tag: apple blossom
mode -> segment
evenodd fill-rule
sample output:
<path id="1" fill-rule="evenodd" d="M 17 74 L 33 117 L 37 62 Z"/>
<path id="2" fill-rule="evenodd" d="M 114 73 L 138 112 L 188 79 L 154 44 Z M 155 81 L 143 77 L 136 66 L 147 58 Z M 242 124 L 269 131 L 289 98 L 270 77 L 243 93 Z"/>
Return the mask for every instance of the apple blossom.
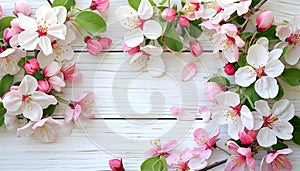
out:
<path id="1" fill-rule="evenodd" d="M 3 10 L 1 4 L 0 6 L 0 20 L 2 17 Z"/>
<path id="2" fill-rule="evenodd" d="M 177 14 L 176 10 L 175 10 L 172 8 L 166 8 L 166 10 L 165 8 L 161 14 L 161 17 L 168 22 L 173 22 L 175 19 Z"/>
<path id="3" fill-rule="evenodd" d="M 19 26 L 19 21 L 20 19 L 18 18 L 13 19 L 10 23 L 11 27 L 12 28 L 7 28 L 4 30 L 4 34 L 3 36 L 5 37 L 3 37 L 6 43 L 10 44 L 11 47 L 16 48 L 18 45 L 17 38 L 18 40 L 18 34 L 23 31 L 25 30 L 23 29 Z"/>
<path id="4" fill-rule="evenodd" d="M 195 1 L 189 1 L 192 2 L 192 3 L 186 3 L 183 8 L 182 10 L 185 16 L 190 20 L 196 20 L 200 18 L 204 15 L 205 10 L 203 4 L 202 6 L 201 1 L 199 2 L 193 3 Z"/>
<path id="5" fill-rule="evenodd" d="M 13 132 L 15 133 L 18 127 L 18 120 L 17 115 L 13 115 L 8 113 L 5 113 L 4 117 L 4 121 L 6 128 L 8 131 L 9 132 Z"/>
<path id="6" fill-rule="evenodd" d="M 180 26 L 185 27 L 189 27 L 190 25 L 188 18 L 184 15 L 181 15 L 178 19 L 177 21 Z"/>
<path id="7" fill-rule="evenodd" d="M 195 41 L 191 41 L 190 44 L 190 51 L 193 56 L 196 57 L 200 56 L 203 52 L 203 48 L 201 44 L 198 40 L 193 40 Z"/>
<path id="8" fill-rule="evenodd" d="M 90 7 L 91 10 L 97 10 L 101 13 L 102 12 L 104 12 L 108 10 L 110 4 L 109 0 L 92 0 Z"/>
<path id="9" fill-rule="evenodd" d="M 153 15 L 154 11 L 152 6 L 148 0 L 141 0 L 137 11 L 131 7 L 129 6 L 121 6 L 117 9 L 116 13 L 118 18 L 121 20 L 121 25 L 125 28 L 130 30 L 126 32 L 124 36 L 124 40 L 125 44 L 129 47 L 135 47 L 140 45 L 144 40 L 144 36 L 149 39 L 154 40 L 161 36 L 162 32 L 162 26 L 156 21 L 151 19 Z"/>
<path id="10" fill-rule="evenodd" d="M 241 131 L 238 133 L 239 138 L 242 143 L 246 145 L 250 145 L 255 139 L 256 137 L 256 132 L 252 130 L 246 130 L 248 129 Z"/>
<path id="11" fill-rule="evenodd" d="M 228 75 L 230 76 L 234 75 L 235 71 L 235 69 L 234 64 L 230 63 L 227 63 L 224 68 L 224 72 Z"/>
<path id="12" fill-rule="evenodd" d="M 110 44 L 111 46 L 112 40 L 110 38 L 106 37 L 101 37 L 99 40 L 99 41 L 101 45 L 104 50 L 109 48 Z"/>
<path id="13" fill-rule="evenodd" d="M 49 93 L 51 91 L 51 87 L 48 81 L 46 80 L 39 80 L 38 83 L 38 89 L 37 90 L 45 93 Z"/>
<path id="14" fill-rule="evenodd" d="M 32 58 L 34 59 L 27 60 L 24 65 L 24 68 L 27 74 L 32 75 L 34 75 L 36 71 L 37 70 L 41 67 L 40 66 L 36 58 Z"/>
<path id="15" fill-rule="evenodd" d="M 220 133 L 220 129 L 218 128 L 216 132 L 210 138 L 209 136 L 205 129 L 201 128 L 199 128 L 195 130 L 193 134 L 194 138 L 194 140 L 202 149 L 209 150 L 211 154 L 212 152 L 212 148 L 213 150 L 216 146 L 216 142 Z"/>
<path id="16" fill-rule="evenodd" d="M 81 80 L 83 76 L 82 75 L 80 72 L 76 71 L 76 65 L 74 62 L 73 64 L 65 66 L 62 67 L 60 71 L 63 73 L 65 80 L 67 80 L 73 82 L 77 82 Z"/>
<path id="17" fill-rule="evenodd" d="M 173 153 L 169 155 L 166 159 L 168 166 L 176 170 L 176 169 L 181 170 L 185 170 L 189 169 L 188 163 L 191 158 L 193 158 L 193 151 L 189 149 L 185 149 L 182 153 L 182 154 Z"/>
<path id="18" fill-rule="evenodd" d="M 271 151 L 267 154 L 269 155 L 264 156 L 261 162 L 261 166 L 260 167 L 261 171 L 269 171 L 267 170 L 274 171 L 283 171 L 281 170 L 291 171 L 293 168 L 291 163 L 287 155 L 293 152 L 291 149 L 287 148 L 288 149 L 284 149 L 275 151 Z"/>
<path id="19" fill-rule="evenodd" d="M 272 11 L 266 10 L 261 13 L 256 17 L 257 27 L 258 31 L 262 31 L 266 30 L 270 28 L 274 22 L 274 16 Z"/>
<path id="20" fill-rule="evenodd" d="M 147 157 L 156 156 L 163 156 L 167 157 L 168 156 L 170 151 L 175 148 L 176 144 L 177 146 L 177 141 L 173 140 L 171 140 L 167 143 L 165 145 L 161 145 L 160 140 L 157 139 L 157 140 L 152 141 L 151 143 L 153 147 L 148 150 L 147 149 L 146 155 Z"/>
<path id="21" fill-rule="evenodd" d="M 216 94 L 217 95 L 221 93 L 226 91 L 227 90 L 226 86 L 223 86 L 218 84 L 214 82 L 209 82 L 205 83 L 206 87 L 206 91 L 205 94 L 207 98 L 208 98 L 210 102 L 217 104 L 218 102 L 216 98 Z"/>
<path id="22" fill-rule="evenodd" d="M 254 114 L 254 120 L 255 118 L 254 126 L 253 130 L 259 130 L 257 136 L 257 140 L 260 146 L 267 147 L 269 147 L 276 144 L 277 142 L 277 137 L 284 140 L 288 140 L 292 139 L 293 126 L 289 123 L 289 119 L 290 120 L 294 117 L 295 111 L 294 105 L 289 101 L 285 99 L 275 102 L 272 109 L 270 109 L 267 102 L 262 100 L 256 101 L 255 104 L 255 108 L 256 112 Z"/>
<path id="23" fill-rule="evenodd" d="M 249 108 L 245 105 L 244 105 L 240 102 L 240 98 L 238 94 L 231 92 L 227 91 L 229 92 L 223 92 L 219 94 L 215 97 L 218 103 L 218 106 L 214 107 L 212 111 L 212 118 L 216 120 L 219 124 L 228 124 L 228 133 L 230 137 L 236 140 L 240 137 L 238 137 L 238 132 L 244 130 L 245 126 L 249 131 L 253 128 L 254 122 L 254 118 Z"/>
<path id="24" fill-rule="evenodd" d="M 46 66 L 43 70 L 43 74 L 46 79 L 52 88 L 58 92 L 62 91 L 61 90 L 61 88 L 65 87 L 66 85 L 64 81 L 64 77 L 62 73 L 61 71 L 60 73 L 61 66 L 56 62 L 52 62 L 50 65 Z"/>
<path id="25" fill-rule="evenodd" d="M 112 170 L 113 171 L 125 171 L 124 167 L 123 166 L 122 159 L 112 159 L 110 160 L 109 161 L 109 165 Z"/>
<path id="26" fill-rule="evenodd" d="M 255 171 L 256 169 L 256 164 L 255 160 L 252 155 L 251 148 L 245 148 L 241 147 L 233 141 L 229 141 L 228 140 L 227 145 L 232 154 L 226 163 L 224 171 L 243 170 L 246 168 L 247 168 L 251 171 Z"/>
<path id="27" fill-rule="evenodd" d="M 6 94 L 3 100 L 3 104 L 7 111 L 12 114 L 17 115 L 22 113 L 24 116 L 32 121 L 37 121 L 41 119 L 43 114 L 43 109 L 47 108 L 50 105 L 54 105 L 58 102 L 54 96 L 45 94 L 45 93 L 37 91 L 36 90 L 38 86 L 37 80 L 33 77 L 29 75 L 25 75 L 19 86 L 18 90 L 13 90 Z"/>
<path id="28" fill-rule="evenodd" d="M 251 66 L 245 66 L 238 69 L 235 74 L 235 81 L 239 86 L 246 87 L 250 86 L 251 84 L 255 82 L 254 86 L 255 90 L 259 96 L 266 99 L 270 98 L 274 98 L 278 95 L 279 87 L 275 78 L 276 77 L 280 76 L 284 69 L 284 65 L 279 59 L 279 58 L 283 52 L 282 49 L 275 49 L 270 52 L 268 52 L 267 48 L 262 45 L 257 43 L 257 44 L 253 45 L 249 48 L 248 53 L 246 57 L 247 63 Z M 265 37 L 258 40 L 259 43 L 267 41 Z"/>
<path id="29" fill-rule="evenodd" d="M 87 49 L 90 54 L 94 56 L 98 56 L 100 53 L 102 51 L 108 48 L 110 45 L 112 41 L 112 40 L 106 37 L 98 38 L 93 38 L 87 37 L 85 40 L 87 44 Z"/>
<path id="30" fill-rule="evenodd" d="M 286 25 L 278 25 L 276 28 L 276 36 L 280 38 L 281 41 L 287 41 L 280 43 L 284 46 L 290 45 L 292 47 L 287 53 L 284 58 L 287 63 L 291 65 L 294 65 L 298 63 L 300 56 L 300 16 L 296 16 Z"/>
<path id="31" fill-rule="evenodd" d="M 122 45 L 122 49 L 124 52 L 128 52 L 129 55 L 133 56 L 138 52 L 140 51 L 140 46 L 132 47 L 134 48 L 128 47 L 123 41 Z"/>
<path id="32" fill-rule="evenodd" d="M 17 1 L 14 6 L 15 10 L 14 13 L 18 15 L 20 14 L 18 13 L 24 14 L 22 15 L 29 16 L 31 12 L 31 11 L 30 7 L 27 1 Z"/>
<path id="33" fill-rule="evenodd" d="M 5 49 L 0 48 L 0 77 L 1 79 L 4 75 L 9 74 L 14 75 L 18 73 L 20 69 L 20 68 L 18 65 L 19 60 L 26 55 L 25 51 L 19 49 L 15 49 L 11 48 Z"/>
<path id="34" fill-rule="evenodd" d="M 44 118 L 38 121 L 30 121 L 24 126 L 20 128 L 18 128 L 17 133 L 18 136 L 33 135 L 41 142 L 53 142 L 56 140 L 57 134 L 56 132 L 58 128 L 60 128 L 62 124 L 59 121 L 55 120 L 51 117 L 46 117 L 48 118 Z"/>
<path id="35" fill-rule="evenodd" d="M 21 47 L 26 50 L 34 50 L 38 46 L 45 55 L 49 55 L 53 53 L 52 45 L 51 44 L 52 38 L 56 38 L 64 41 L 66 34 L 66 26 L 62 23 L 64 23 L 66 19 L 67 11 L 65 7 L 60 6 L 52 8 L 48 6 L 42 6 L 36 10 L 36 19 L 26 16 L 19 16 L 19 26 L 25 30 L 18 35 L 18 42 Z"/>

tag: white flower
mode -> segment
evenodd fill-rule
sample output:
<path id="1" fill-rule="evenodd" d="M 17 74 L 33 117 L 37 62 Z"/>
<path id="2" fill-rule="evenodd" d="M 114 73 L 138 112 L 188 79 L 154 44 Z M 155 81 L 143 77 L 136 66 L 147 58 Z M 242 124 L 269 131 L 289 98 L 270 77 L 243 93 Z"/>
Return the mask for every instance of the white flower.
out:
<path id="1" fill-rule="evenodd" d="M 27 54 L 22 50 L 18 49 L 14 49 L 10 48 L 12 49 L 7 49 L 0 53 L 0 78 L 5 75 L 7 74 L 14 75 L 18 73 L 20 69 L 18 65 L 17 65 L 19 60 Z"/>
<path id="2" fill-rule="evenodd" d="M 52 104 L 53 105 L 57 103 L 57 101 L 55 97 L 51 95 L 48 95 L 42 92 L 36 91 L 36 90 L 38 86 L 37 80 L 33 77 L 29 75 L 26 75 L 21 82 L 20 87 L 19 85 L 18 90 L 13 90 L 8 93 L 7 94 L 4 98 L 3 100 L 3 104 L 4 106 L 10 114 L 14 114 L 17 115 L 23 113 L 24 117 L 25 117 L 33 121 L 37 121 L 41 119 L 43 114 L 43 109 L 47 108 L 48 106 Z"/>
<path id="3" fill-rule="evenodd" d="M 237 140 L 239 138 L 238 136 L 238 132 L 244 130 L 245 126 L 248 130 L 252 130 L 254 123 L 254 119 L 252 114 L 248 107 L 245 105 L 241 104 L 239 95 L 235 93 L 231 92 L 222 92 L 216 96 L 216 99 L 219 105 L 213 108 L 212 113 L 212 118 L 216 120 L 220 124 L 228 124 L 228 133 L 230 137 Z"/>
<path id="4" fill-rule="evenodd" d="M 258 44 L 252 45 L 249 49 L 248 54 L 246 58 L 247 62 L 251 66 L 246 66 L 239 68 L 235 74 L 235 81 L 239 86 L 246 87 L 250 86 L 251 84 L 255 82 L 254 88 L 258 95 L 266 99 L 270 98 L 274 98 L 278 95 L 279 87 L 275 78 L 276 77 L 280 76 L 284 69 L 284 65 L 279 59 L 282 53 L 282 49 L 275 49 L 270 52 L 268 52 L 267 48 L 262 45 L 263 44 L 267 46 L 267 42 L 266 38 L 258 40 Z"/>
<path id="5" fill-rule="evenodd" d="M 51 44 L 51 38 L 56 38 L 64 40 L 66 35 L 66 27 L 63 23 L 65 22 L 67 13 L 66 9 L 63 7 L 56 7 L 52 8 L 48 6 L 43 6 L 38 8 L 36 12 L 36 20 L 30 17 L 24 16 L 20 16 L 19 25 L 24 31 L 18 35 L 18 42 L 20 46 L 26 50 L 34 50 L 38 46 L 45 55 L 49 55 L 53 52 Z"/>
<path id="6" fill-rule="evenodd" d="M 256 113 L 254 113 L 255 118 L 254 127 L 253 129 L 256 130 L 260 129 L 257 135 L 257 140 L 260 146 L 267 147 L 269 147 L 275 144 L 277 144 L 277 137 L 284 140 L 288 140 L 292 139 L 293 126 L 288 122 L 288 121 L 294 117 L 295 109 L 293 104 L 289 101 L 285 99 L 286 100 L 281 100 L 277 102 L 275 102 L 272 109 L 270 109 L 267 102 L 262 100 L 255 102 L 255 107 Z"/>
<path id="7" fill-rule="evenodd" d="M 132 7 L 128 6 L 121 6 L 117 9 L 116 14 L 121 23 L 121 25 L 127 29 L 130 29 L 124 35 L 124 40 L 125 44 L 129 47 L 135 47 L 141 44 L 144 40 L 144 36 L 149 39 L 154 40 L 161 36 L 162 32 L 162 28 L 160 24 L 156 21 L 150 19 L 153 15 L 153 8 L 149 1 L 147 0 L 141 0 L 141 2 L 138 8 L 138 11 L 135 11 Z"/>

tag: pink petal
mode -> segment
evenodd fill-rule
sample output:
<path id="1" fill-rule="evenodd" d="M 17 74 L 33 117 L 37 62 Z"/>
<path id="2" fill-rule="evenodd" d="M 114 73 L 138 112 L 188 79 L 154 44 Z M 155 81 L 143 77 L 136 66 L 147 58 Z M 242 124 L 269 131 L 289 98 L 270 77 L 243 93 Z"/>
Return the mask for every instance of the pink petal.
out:
<path id="1" fill-rule="evenodd" d="M 196 67 L 194 62 L 192 62 L 188 63 L 188 64 L 184 66 L 182 73 L 182 81 L 185 81 L 189 80 L 195 76 L 196 72 L 197 72 Z"/>
<path id="2" fill-rule="evenodd" d="M 194 134 L 194 141 L 200 145 L 202 145 L 206 143 L 208 141 L 209 137 L 209 136 L 205 129 L 201 128 L 199 128 L 195 130 L 193 136 Z"/>
<path id="3" fill-rule="evenodd" d="M 202 118 L 204 122 L 208 122 L 210 120 L 211 116 L 211 110 L 205 106 L 200 106 L 198 110 L 198 114 L 199 113 L 201 118 Z"/>
<path id="4" fill-rule="evenodd" d="M 173 115 L 173 116 L 177 118 L 177 120 L 194 120 L 195 118 L 195 116 L 189 112 L 185 110 L 180 107 L 176 106 L 172 106 L 170 110 Z"/>
<path id="5" fill-rule="evenodd" d="M 177 141 L 175 140 L 170 140 L 169 142 L 162 146 L 162 150 L 167 151 L 165 152 L 172 150 L 174 147 L 175 149 L 176 144 L 177 146 Z"/>
<path id="6" fill-rule="evenodd" d="M 216 133 L 207 141 L 207 145 L 211 147 L 214 146 L 214 145 L 216 142 L 220 134 L 220 128 L 218 128 Z"/>

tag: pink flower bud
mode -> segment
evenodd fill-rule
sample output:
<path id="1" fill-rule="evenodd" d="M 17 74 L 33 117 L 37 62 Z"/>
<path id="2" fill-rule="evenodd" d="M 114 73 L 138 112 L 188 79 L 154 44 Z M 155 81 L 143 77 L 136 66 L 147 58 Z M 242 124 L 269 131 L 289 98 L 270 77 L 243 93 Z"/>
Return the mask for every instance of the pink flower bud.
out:
<path id="1" fill-rule="evenodd" d="M 167 8 L 161 13 L 161 17 L 168 22 L 173 22 L 176 17 L 177 13 L 176 10 L 175 10 L 171 8 Z"/>
<path id="2" fill-rule="evenodd" d="M 34 59 L 27 60 L 25 64 L 24 63 L 24 68 L 26 72 L 27 73 L 31 75 L 34 75 L 37 69 L 38 70 L 40 67 L 38 61 L 36 58 L 32 58 Z"/>
<path id="3" fill-rule="evenodd" d="M 228 75 L 230 76 L 234 75 L 235 71 L 234 65 L 231 63 L 227 63 L 224 68 L 224 72 Z"/>
<path id="4" fill-rule="evenodd" d="M 188 18 L 184 15 L 181 15 L 178 20 L 179 21 L 177 21 L 180 26 L 185 27 L 189 27 L 190 25 Z"/>
<path id="5" fill-rule="evenodd" d="M 82 79 L 82 75 L 81 73 L 76 71 L 76 64 L 74 63 L 68 66 L 63 67 L 61 70 L 62 74 L 63 73 L 65 80 L 66 80 L 73 82 L 77 82 L 81 80 Z"/>
<path id="6" fill-rule="evenodd" d="M 24 1 L 17 1 L 15 4 L 15 12 L 14 10 L 15 14 L 21 13 L 26 16 L 29 16 L 31 12 L 30 6 L 29 6 L 28 2 Z"/>
<path id="7" fill-rule="evenodd" d="M 93 10 L 98 10 L 99 12 L 103 12 L 107 11 L 107 8 L 108 10 L 110 4 L 109 0 L 92 0 L 92 2 L 90 6 L 90 9 Z"/>
<path id="8" fill-rule="evenodd" d="M 123 166 L 122 159 L 112 159 L 110 160 L 109 161 L 109 165 L 112 170 L 113 171 L 125 171 L 124 167 Z"/>
<path id="9" fill-rule="evenodd" d="M 112 40 L 111 39 L 106 37 L 102 37 L 99 41 L 103 49 L 108 49 L 110 45 L 112 42 Z"/>
<path id="10" fill-rule="evenodd" d="M 217 104 L 218 103 L 215 97 L 217 95 L 223 92 L 225 92 L 227 88 L 225 87 L 227 86 L 221 86 L 218 84 L 214 82 L 207 82 L 206 85 L 207 88 L 205 94 L 209 100 L 210 101 L 213 103 Z"/>
<path id="11" fill-rule="evenodd" d="M 87 49 L 90 54 L 94 56 L 98 56 L 103 49 L 101 43 L 97 40 L 91 39 L 87 41 Z"/>
<path id="12" fill-rule="evenodd" d="M 38 89 L 37 90 L 41 92 L 48 93 L 50 92 L 51 88 L 50 83 L 49 85 L 48 81 L 44 80 L 39 80 L 38 83 Z"/>
<path id="13" fill-rule="evenodd" d="M 190 51 L 193 56 L 196 57 L 200 56 L 203 52 L 203 48 L 199 41 L 195 40 L 196 41 L 190 42 Z"/>
<path id="14" fill-rule="evenodd" d="M 2 12 L 3 14 L 2 6 L 0 4 L 0 18 L 2 18 Z"/>
<path id="15" fill-rule="evenodd" d="M 252 130 L 246 130 L 238 132 L 238 135 L 240 140 L 243 144 L 248 145 L 252 143 L 256 137 L 256 132 Z"/>
<path id="16" fill-rule="evenodd" d="M 138 52 L 140 51 L 140 46 L 132 47 L 134 48 L 128 47 L 124 42 L 122 45 L 122 49 L 124 52 L 128 52 L 128 54 L 132 56 Z"/>
<path id="17" fill-rule="evenodd" d="M 261 31 L 266 30 L 270 28 L 274 22 L 274 16 L 272 12 L 267 10 L 268 11 L 265 11 L 260 14 L 256 17 L 257 27 L 258 31 Z"/>

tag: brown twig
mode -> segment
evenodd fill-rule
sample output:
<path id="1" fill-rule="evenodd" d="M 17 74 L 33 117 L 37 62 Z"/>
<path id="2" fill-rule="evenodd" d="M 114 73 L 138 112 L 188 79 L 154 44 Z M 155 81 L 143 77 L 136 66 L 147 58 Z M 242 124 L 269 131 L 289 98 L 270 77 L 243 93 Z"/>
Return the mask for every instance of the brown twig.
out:
<path id="1" fill-rule="evenodd" d="M 262 6 L 263 5 L 269 0 L 263 0 L 261 1 L 253 8 L 254 12 L 258 11 Z"/>
<path id="2" fill-rule="evenodd" d="M 198 171 L 206 171 L 216 167 L 223 164 L 227 162 L 228 159 L 226 159 L 219 161 L 214 163 L 214 164 L 207 166 L 204 168 Z"/>
<path id="3" fill-rule="evenodd" d="M 53 5 L 51 1 L 49 0 L 46 1 L 52 6 Z"/>

